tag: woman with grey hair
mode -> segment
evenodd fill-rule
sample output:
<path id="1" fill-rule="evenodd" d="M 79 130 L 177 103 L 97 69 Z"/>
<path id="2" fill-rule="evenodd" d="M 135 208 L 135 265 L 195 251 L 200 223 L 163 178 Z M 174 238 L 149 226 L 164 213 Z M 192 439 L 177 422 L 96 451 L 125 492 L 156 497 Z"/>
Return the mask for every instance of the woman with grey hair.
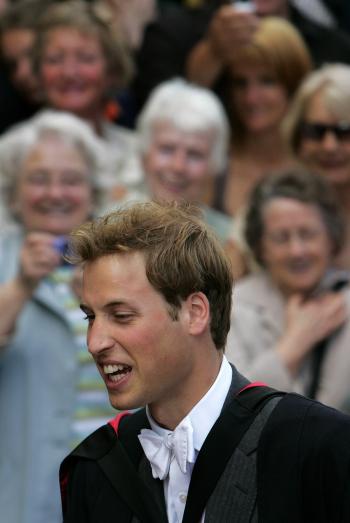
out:
<path id="1" fill-rule="evenodd" d="M 218 177 L 223 174 L 227 166 L 228 157 L 229 125 L 223 108 L 217 97 L 207 89 L 193 85 L 181 79 L 174 79 L 161 84 L 153 91 L 139 116 L 137 124 L 141 160 L 144 173 L 144 182 L 140 190 L 146 198 L 169 201 L 174 200 L 184 200 L 200 204 L 206 220 L 224 241 L 228 238 L 231 228 L 231 219 L 205 204 L 208 191 Z"/>
<path id="2" fill-rule="evenodd" d="M 74 116 L 48 112 L 14 130 L 6 136 L 0 146 L 1 173 L 9 212 L 16 220 L 16 227 L 0 234 L 0 304 L 2 311 L 0 322 L 0 413 L 1 420 L 0 443 L 0 503 L 3 520 L 12 523 L 58 523 L 61 519 L 58 485 L 58 467 L 62 458 L 71 447 L 113 415 L 103 388 L 103 383 L 92 360 L 87 353 L 85 338 L 86 323 L 79 307 L 79 276 L 63 257 L 66 247 L 66 239 L 71 230 L 92 216 L 96 208 L 99 185 L 100 152 L 98 142 L 90 128 Z"/>
<path id="3" fill-rule="evenodd" d="M 344 244 L 335 262 L 341 267 L 350 269 L 350 124 L 350 66 L 341 64 L 333 64 L 324 66 L 308 75 L 297 92 L 284 123 L 284 129 L 287 140 L 294 154 L 306 168 L 327 178 L 337 194 L 338 200 L 346 218 L 347 228 Z"/>
<path id="4" fill-rule="evenodd" d="M 332 406 L 340 408 L 349 390 L 350 356 L 349 350 L 350 336 L 350 323 L 349 318 L 350 302 L 349 273 L 333 269 L 333 258 L 342 246 L 344 229 L 336 198 L 326 180 L 308 172 L 289 171 L 269 177 L 261 181 L 252 193 L 247 213 L 245 232 L 247 242 L 260 266 L 261 270 L 242 279 L 235 287 L 231 326 L 227 346 L 227 357 L 252 380 L 261 380 L 276 388 L 302 393 Z"/>
<path id="5" fill-rule="evenodd" d="M 0 138 L 0 185 L 1 189 L 0 220 L 2 226 L 17 224 L 20 219 L 18 212 L 12 201 L 21 172 L 21 166 L 30 149 L 46 139 L 51 137 L 64 142 L 80 151 L 88 168 L 88 174 L 93 190 L 95 212 L 98 208 L 102 208 L 107 197 L 105 193 L 108 189 L 111 167 L 105 159 L 103 142 L 99 139 L 88 125 L 80 119 L 69 113 L 52 110 L 43 110 L 30 120 L 13 128 Z M 54 167 L 54 159 L 52 163 Z"/>

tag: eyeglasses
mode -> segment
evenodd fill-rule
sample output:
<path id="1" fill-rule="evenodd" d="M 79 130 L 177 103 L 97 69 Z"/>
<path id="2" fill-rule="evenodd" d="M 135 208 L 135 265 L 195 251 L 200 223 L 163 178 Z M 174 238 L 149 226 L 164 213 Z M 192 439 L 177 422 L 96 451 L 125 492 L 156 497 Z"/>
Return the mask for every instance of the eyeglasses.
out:
<path id="1" fill-rule="evenodd" d="M 330 124 L 302 122 L 300 129 L 300 134 L 301 138 L 305 138 L 311 140 L 318 141 L 322 141 L 326 133 L 330 132 L 340 141 L 346 141 L 350 140 L 350 123 L 346 122 L 341 122 L 335 125 Z"/>

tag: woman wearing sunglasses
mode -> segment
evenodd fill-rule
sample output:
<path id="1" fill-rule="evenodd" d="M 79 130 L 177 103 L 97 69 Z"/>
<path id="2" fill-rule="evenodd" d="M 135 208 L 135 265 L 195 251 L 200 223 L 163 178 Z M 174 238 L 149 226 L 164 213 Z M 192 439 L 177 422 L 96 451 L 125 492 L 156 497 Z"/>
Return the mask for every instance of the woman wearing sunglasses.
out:
<path id="1" fill-rule="evenodd" d="M 344 245 L 336 261 L 339 266 L 345 268 L 350 269 L 350 66 L 338 64 L 324 66 L 318 70 L 308 75 L 300 87 L 291 106 L 285 122 L 285 129 L 287 138 L 294 153 L 307 168 L 326 177 L 333 185 L 346 218 L 347 230 Z"/>

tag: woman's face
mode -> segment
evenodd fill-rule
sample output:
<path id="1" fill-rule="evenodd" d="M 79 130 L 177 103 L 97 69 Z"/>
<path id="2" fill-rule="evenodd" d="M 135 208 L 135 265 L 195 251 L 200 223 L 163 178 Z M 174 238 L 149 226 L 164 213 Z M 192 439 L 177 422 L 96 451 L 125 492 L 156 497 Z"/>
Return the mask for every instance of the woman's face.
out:
<path id="1" fill-rule="evenodd" d="M 90 118 L 100 114 L 103 109 L 104 98 L 109 85 L 109 77 L 107 69 L 107 62 L 97 36 L 83 33 L 74 28 L 63 27 L 54 29 L 48 32 L 45 42 L 40 67 L 40 74 L 44 91 L 48 104 L 56 109 L 69 111 L 83 118 Z"/>
<path id="2" fill-rule="evenodd" d="M 243 127 L 247 133 L 258 134 L 278 128 L 286 112 L 288 105 L 288 98 L 287 91 L 272 72 L 262 65 L 254 64 L 234 63 L 230 69 L 231 87 L 231 103 Z"/>
<path id="3" fill-rule="evenodd" d="M 263 211 L 262 257 L 265 267 L 277 285 L 286 296 L 296 293 L 303 295 L 313 290 L 317 285 L 329 266 L 331 260 L 332 244 L 329 234 L 320 212 L 316 206 L 288 198 L 280 198 L 274 199 L 267 203 Z"/>
<path id="4" fill-rule="evenodd" d="M 206 187 L 206 183 L 213 173 L 211 162 L 213 143 L 213 135 L 210 131 L 204 132 L 184 132 L 167 122 L 159 122 L 154 126 L 151 143 L 144 157 L 144 167 L 146 178 L 152 198 L 169 201 L 176 200 L 201 201 Z"/>
<path id="5" fill-rule="evenodd" d="M 23 163 L 19 176 L 12 206 L 15 213 L 21 220 L 26 230 L 47 232 L 57 235 L 66 235 L 75 227 L 86 221 L 91 213 L 93 205 L 92 189 L 89 177 L 88 167 L 81 153 L 72 145 L 65 143 L 59 138 L 50 137 L 43 140 L 30 150 Z"/>
<path id="6" fill-rule="evenodd" d="M 298 153 L 300 158 L 307 167 L 311 170 L 322 175 L 326 176 L 335 187 L 350 184 L 350 118 L 346 120 L 341 120 L 332 115 L 323 102 L 323 93 L 320 91 L 313 95 L 308 104 L 304 116 L 304 121 L 301 127 L 301 135 Z M 343 131 L 332 128 L 332 126 L 339 126 L 339 129 L 343 128 Z"/>

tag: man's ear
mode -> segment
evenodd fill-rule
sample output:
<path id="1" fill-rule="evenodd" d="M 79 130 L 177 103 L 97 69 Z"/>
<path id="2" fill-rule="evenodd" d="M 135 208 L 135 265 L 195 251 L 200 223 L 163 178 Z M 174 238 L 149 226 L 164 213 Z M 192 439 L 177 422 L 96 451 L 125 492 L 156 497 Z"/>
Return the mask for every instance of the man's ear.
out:
<path id="1" fill-rule="evenodd" d="M 201 292 L 196 292 L 188 296 L 186 300 L 186 306 L 188 313 L 188 325 L 189 333 L 193 335 L 199 335 L 205 332 L 209 328 L 210 320 L 210 305 L 208 300 L 205 294 Z"/>

